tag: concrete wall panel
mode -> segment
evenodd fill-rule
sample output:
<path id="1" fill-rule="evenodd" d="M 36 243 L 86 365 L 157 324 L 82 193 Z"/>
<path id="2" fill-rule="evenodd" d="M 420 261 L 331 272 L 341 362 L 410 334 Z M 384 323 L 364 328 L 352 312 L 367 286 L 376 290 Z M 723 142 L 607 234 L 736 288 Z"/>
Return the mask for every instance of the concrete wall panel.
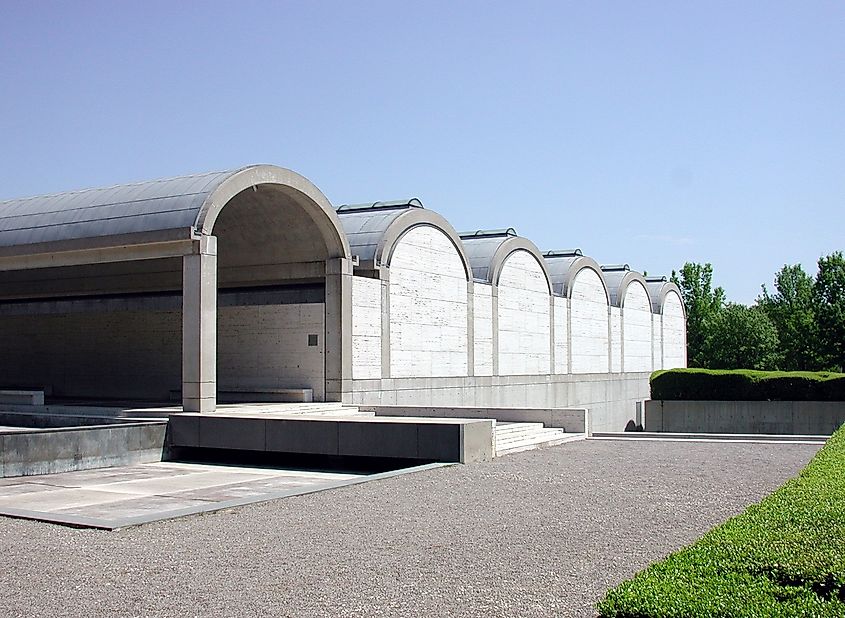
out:
<path id="1" fill-rule="evenodd" d="M 653 370 L 659 370 L 663 368 L 663 316 L 660 314 L 652 314 L 652 352 Z"/>
<path id="2" fill-rule="evenodd" d="M 622 338 L 623 334 L 622 331 L 623 321 L 622 310 L 617 307 L 610 307 L 609 319 L 610 321 L 610 368 L 611 372 L 617 373 L 622 371 L 622 352 L 623 345 Z"/>
<path id="3" fill-rule="evenodd" d="M 499 375 L 516 375 L 547 374 L 551 372 L 550 360 L 550 314 L 549 289 L 544 271 L 528 251 L 518 249 L 507 257 L 502 268 L 498 284 L 498 325 Z"/>
<path id="4" fill-rule="evenodd" d="M 574 373 L 603 373 L 609 371 L 609 346 L 608 303 L 603 284 L 598 274 L 593 269 L 585 268 L 578 272 L 572 285 L 570 309 L 571 313 L 571 335 L 570 339 L 572 364 L 570 371 Z"/>
<path id="5" fill-rule="evenodd" d="M 382 312 L 381 291 L 382 285 L 380 280 L 362 277 L 353 277 L 352 294 L 352 374 L 354 379 L 381 378 L 382 374 L 382 350 Z"/>
<path id="6" fill-rule="evenodd" d="M 395 377 L 415 377 L 468 375 L 468 341 L 467 324 L 468 304 L 466 275 L 461 257 L 448 236 L 437 228 L 425 225 L 413 228 L 405 234 L 397 244 L 390 263 L 390 376 Z"/>
<path id="7" fill-rule="evenodd" d="M 651 304 L 645 287 L 636 281 L 629 285 L 626 292 L 622 311 L 623 317 L 624 351 L 624 371 L 652 371 L 652 321 Z"/>
<path id="8" fill-rule="evenodd" d="M 663 368 L 666 369 L 682 367 L 686 367 L 686 324 L 681 300 L 675 292 L 669 292 L 666 297 L 663 309 Z"/>
<path id="9" fill-rule="evenodd" d="M 228 388 L 246 389 L 253 387 L 312 388 L 315 401 L 320 401 L 325 399 L 325 305 L 317 303 L 219 308 L 218 314 L 218 389 L 224 391 Z M 316 345 L 309 345 L 309 336 L 317 336 Z"/>
<path id="10" fill-rule="evenodd" d="M 488 376 L 493 374 L 493 309 L 492 286 L 476 282 L 473 285 L 474 355 L 474 376 Z"/>
<path id="11" fill-rule="evenodd" d="M 556 296 L 553 298 L 554 306 L 554 373 L 559 374 L 564 374 L 569 372 L 569 325 L 568 312 L 569 314 L 568 302 L 566 298 Z"/>
<path id="12" fill-rule="evenodd" d="M 53 314 L 4 316 L 0 328 L 0 349 L 4 357 L 0 370 L 0 385 L 50 386 L 56 396 L 130 399 L 169 400 L 171 392 L 181 389 L 181 311 L 108 311 Z M 218 376 L 220 390 L 235 387 L 313 387 L 315 399 L 322 399 L 324 391 L 324 305 L 320 303 L 220 307 L 218 313 Z M 317 346 L 309 346 L 307 337 L 312 334 L 317 336 Z"/>
<path id="13" fill-rule="evenodd" d="M 57 396 L 94 396 L 130 399 L 134 398 L 168 400 L 170 390 L 181 389 L 181 313 L 177 311 L 121 312 L 56 314 L 24 316 L 5 316 L 0 327 L 0 349 L 4 358 L 0 370 L 0 385 L 49 386 Z"/>

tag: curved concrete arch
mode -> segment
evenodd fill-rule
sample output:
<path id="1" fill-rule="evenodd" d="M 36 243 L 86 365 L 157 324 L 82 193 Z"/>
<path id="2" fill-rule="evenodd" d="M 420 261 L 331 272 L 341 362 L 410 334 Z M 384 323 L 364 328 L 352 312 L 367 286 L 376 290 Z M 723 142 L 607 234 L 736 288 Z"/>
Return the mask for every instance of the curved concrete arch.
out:
<path id="1" fill-rule="evenodd" d="M 476 251 L 469 251 L 473 274 L 476 278 L 494 286 L 498 286 L 502 270 L 508 258 L 513 254 L 519 251 L 525 251 L 532 255 L 542 270 L 544 274 L 549 294 L 552 295 L 552 284 L 546 264 L 541 253 L 535 244 L 526 238 L 513 235 L 503 235 L 492 237 L 480 237 L 464 236 L 460 237 L 465 247 L 478 247 Z"/>
<path id="2" fill-rule="evenodd" d="M 567 298 L 571 298 L 573 284 L 579 272 L 585 269 L 591 269 L 595 271 L 602 283 L 608 305 L 612 304 L 606 279 L 600 265 L 591 257 L 580 255 L 574 255 L 562 257 L 544 254 L 548 272 L 553 286 L 554 293 Z"/>
<path id="3" fill-rule="evenodd" d="M 606 282 L 610 295 L 610 299 L 613 306 L 621 308 L 624 307 L 625 297 L 629 287 L 636 282 L 642 286 L 645 293 L 648 295 L 648 290 L 646 281 L 643 275 L 635 271 L 627 270 L 603 270 Z"/>
<path id="4" fill-rule="evenodd" d="M 653 313 L 662 315 L 666 297 L 671 293 L 675 293 L 678 297 L 685 319 L 687 316 L 685 306 L 681 292 L 677 285 L 668 281 L 664 278 L 657 279 L 646 279 L 646 286 L 651 303 Z"/>
<path id="5" fill-rule="evenodd" d="M 349 257 L 349 248 L 336 215 L 328 200 L 310 181 L 290 170 L 270 165 L 254 165 L 234 170 L 215 172 L 12 200 L 0 202 L 0 258 L 32 255 L 145 246 L 154 247 L 157 243 L 180 242 L 196 239 L 197 234 L 210 234 L 218 216 L 229 201 L 240 192 L 251 187 L 273 186 L 304 208 L 320 230 L 330 257 Z"/>
<path id="6" fill-rule="evenodd" d="M 253 165 L 235 171 L 222 180 L 204 201 L 196 217 L 194 227 L 202 233 L 210 235 L 219 216 L 232 199 L 246 189 L 267 186 L 273 186 L 299 204 L 303 206 L 321 233 L 328 253 L 329 258 L 347 258 L 351 256 L 350 248 L 335 210 L 322 192 L 306 178 L 288 169 L 270 165 Z"/>
<path id="7" fill-rule="evenodd" d="M 467 280 L 471 280 L 472 272 L 468 258 L 457 232 L 443 216 L 435 212 L 409 203 L 400 207 L 383 209 L 375 208 L 370 211 L 340 211 L 339 220 L 349 240 L 352 253 L 358 257 L 362 269 L 370 268 L 375 271 L 381 266 L 389 266 L 395 249 L 403 236 L 411 230 L 420 226 L 434 227 L 446 235 L 460 256 Z"/>

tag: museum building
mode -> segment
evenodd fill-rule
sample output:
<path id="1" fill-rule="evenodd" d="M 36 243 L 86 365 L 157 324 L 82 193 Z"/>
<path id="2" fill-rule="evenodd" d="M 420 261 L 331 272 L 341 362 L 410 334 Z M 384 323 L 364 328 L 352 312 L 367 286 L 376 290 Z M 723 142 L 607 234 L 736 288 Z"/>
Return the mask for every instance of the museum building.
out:
<path id="1" fill-rule="evenodd" d="M 279 166 L 257 165 L 233 170 L 0 202 L 0 387 L 40 388 L 56 401 L 110 400 L 162 402 L 181 400 L 184 411 L 211 412 L 218 402 L 294 398 L 368 405 L 590 408 L 594 430 L 615 429 L 648 394 L 648 376 L 652 370 L 686 366 L 686 317 L 678 288 L 664 278 L 645 277 L 623 265 L 603 266 L 577 249 L 542 250 L 512 229 L 456 231 L 446 219 L 416 199 L 335 206 L 308 179 Z"/>

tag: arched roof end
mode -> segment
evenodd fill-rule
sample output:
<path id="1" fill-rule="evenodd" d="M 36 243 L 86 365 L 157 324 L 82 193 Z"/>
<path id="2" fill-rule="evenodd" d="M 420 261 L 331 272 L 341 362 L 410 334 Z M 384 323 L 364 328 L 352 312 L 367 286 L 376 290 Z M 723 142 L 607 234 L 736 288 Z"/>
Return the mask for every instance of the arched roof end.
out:
<path id="1" fill-rule="evenodd" d="M 641 273 L 627 269 L 619 268 L 611 268 L 603 267 L 603 273 L 609 293 L 612 306 L 623 308 L 627 291 L 632 284 L 640 284 L 650 301 L 646 280 Z"/>
<path id="2" fill-rule="evenodd" d="M 666 299 L 669 294 L 674 293 L 677 297 L 680 303 L 685 319 L 686 317 L 686 309 L 681 292 L 678 286 L 671 282 L 667 281 L 665 277 L 648 277 L 646 280 L 646 286 L 652 306 L 653 313 L 658 314 L 662 314 Z"/>
<path id="3" fill-rule="evenodd" d="M 400 206 L 384 209 L 367 209 L 338 211 L 339 219 L 350 245 L 351 253 L 359 258 L 359 270 L 379 273 L 381 267 L 389 267 L 393 252 L 403 236 L 416 227 L 427 226 L 436 228 L 448 237 L 458 253 L 462 262 L 467 280 L 472 279 L 472 270 L 459 235 L 448 221 L 436 212 L 417 205 L 408 204 L 404 207 Z"/>
<path id="4" fill-rule="evenodd" d="M 544 256 L 555 294 L 571 299 L 573 284 L 579 272 L 585 269 L 593 270 L 601 281 L 608 305 L 612 304 L 606 279 L 600 265 L 593 258 L 580 254 L 580 249 L 578 254 L 574 252 L 568 253 L 552 251 L 546 252 Z"/>
<path id="5" fill-rule="evenodd" d="M 518 251 L 525 251 L 533 257 L 543 272 L 549 294 L 553 294 L 553 286 L 547 266 L 542 254 L 533 242 L 523 237 L 516 236 L 509 231 L 514 228 L 507 228 L 504 233 L 483 235 L 471 234 L 462 234 L 461 237 L 467 252 L 475 279 L 493 285 L 498 286 L 502 270 L 508 258 Z"/>
<path id="6" fill-rule="evenodd" d="M 195 238 L 197 234 L 210 234 L 216 218 L 232 197 L 247 188 L 265 184 L 278 186 L 280 190 L 299 203 L 311 206 L 309 213 L 322 233 L 331 257 L 349 256 L 349 247 L 341 231 L 338 219 L 327 198 L 310 181 L 290 170 L 271 165 L 252 165 L 234 170 L 214 172 L 11 200 L 0 202 L 0 253 L 9 255 L 67 251 L 103 247 L 146 244 Z"/>

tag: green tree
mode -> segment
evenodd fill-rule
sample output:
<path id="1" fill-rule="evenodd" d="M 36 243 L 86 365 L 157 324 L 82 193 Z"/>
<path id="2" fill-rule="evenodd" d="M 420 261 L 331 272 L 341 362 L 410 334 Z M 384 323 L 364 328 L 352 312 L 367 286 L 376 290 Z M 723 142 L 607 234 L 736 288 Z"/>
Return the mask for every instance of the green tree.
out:
<path id="1" fill-rule="evenodd" d="M 816 320 L 816 301 L 813 278 L 805 272 L 800 264 L 784 266 L 775 276 L 775 292 L 770 294 L 764 284 L 762 288 L 762 294 L 757 300 L 757 304 L 767 315 L 776 327 L 780 343 L 781 359 L 777 369 L 792 371 L 798 370 L 817 371 L 823 368 L 824 362 L 820 356 L 818 330 Z"/>
<path id="2" fill-rule="evenodd" d="M 707 360 L 704 354 L 704 343 L 707 337 L 712 319 L 718 314 L 723 307 L 725 302 L 724 290 L 720 287 L 712 288 L 713 269 L 710 263 L 702 264 L 686 262 L 679 273 L 672 272 L 671 279 L 680 289 L 687 312 L 687 331 L 688 365 L 692 367 L 708 367 Z"/>
<path id="3" fill-rule="evenodd" d="M 776 368 L 780 359 L 778 335 L 776 327 L 765 311 L 757 307 L 749 307 L 739 304 L 730 303 L 709 318 L 708 329 L 702 348 L 702 356 L 705 360 L 707 368 L 718 369 L 743 369 L 772 370 Z"/>
<path id="4" fill-rule="evenodd" d="M 828 256 L 819 259 L 814 291 L 816 303 L 816 319 L 818 326 L 820 351 L 826 369 L 841 371 L 845 370 L 845 260 L 841 251 L 837 251 Z"/>

